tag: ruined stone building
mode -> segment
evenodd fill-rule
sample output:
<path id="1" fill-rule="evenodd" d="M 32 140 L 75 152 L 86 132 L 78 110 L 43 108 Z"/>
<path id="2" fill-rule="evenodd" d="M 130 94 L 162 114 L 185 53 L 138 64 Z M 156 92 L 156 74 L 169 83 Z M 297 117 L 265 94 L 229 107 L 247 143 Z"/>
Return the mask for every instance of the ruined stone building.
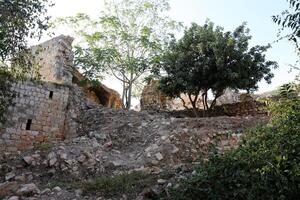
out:
<path id="1" fill-rule="evenodd" d="M 29 80 L 19 81 L 13 84 L 12 90 L 17 93 L 12 106 L 8 108 L 7 117 L 7 122 L 0 127 L 0 152 L 14 152 L 31 148 L 36 144 L 61 140 L 72 136 L 76 134 L 78 115 L 84 110 L 88 109 L 92 106 L 99 105 L 116 108 L 120 108 L 122 104 L 118 93 L 114 90 L 110 89 L 103 85 L 95 86 L 88 84 L 80 86 L 79 82 L 85 78 L 73 67 L 72 38 L 65 36 L 60 36 L 32 48 L 32 52 L 37 65 L 38 73 L 40 78 L 37 80 Z"/>
<path id="2" fill-rule="evenodd" d="M 259 96 L 252 95 L 244 93 L 240 93 L 229 89 L 226 89 L 223 95 L 217 99 L 217 107 L 216 109 L 217 115 L 242 116 L 251 115 L 266 115 L 265 104 L 260 102 L 256 100 Z M 192 108 L 192 105 L 187 95 L 181 93 L 181 98 L 171 98 L 167 96 L 157 89 L 158 81 L 153 81 L 144 87 L 141 95 L 140 106 L 140 110 L 149 110 L 174 111 L 183 110 Z M 196 103 L 198 109 L 203 109 L 202 99 L 199 97 Z M 185 102 L 183 105 L 183 101 Z"/>

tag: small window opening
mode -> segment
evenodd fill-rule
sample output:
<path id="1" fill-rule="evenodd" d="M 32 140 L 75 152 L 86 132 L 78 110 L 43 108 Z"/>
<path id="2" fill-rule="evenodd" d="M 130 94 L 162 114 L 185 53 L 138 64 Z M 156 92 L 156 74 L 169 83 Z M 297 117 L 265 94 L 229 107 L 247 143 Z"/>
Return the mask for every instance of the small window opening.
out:
<path id="1" fill-rule="evenodd" d="M 32 119 L 28 119 L 27 122 L 26 126 L 26 130 L 31 130 Z"/>
<path id="2" fill-rule="evenodd" d="M 54 95 L 53 91 L 50 91 L 49 95 L 49 99 L 52 99 L 53 97 L 53 93 Z"/>

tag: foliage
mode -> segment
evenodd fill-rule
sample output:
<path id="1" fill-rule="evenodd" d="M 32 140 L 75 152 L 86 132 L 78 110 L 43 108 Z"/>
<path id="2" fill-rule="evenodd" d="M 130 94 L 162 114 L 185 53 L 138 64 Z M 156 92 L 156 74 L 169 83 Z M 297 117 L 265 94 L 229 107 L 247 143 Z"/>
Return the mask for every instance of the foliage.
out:
<path id="1" fill-rule="evenodd" d="M 49 150 L 53 149 L 53 147 L 54 145 L 50 143 L 42 143 L 35 145 L 35 148 L 40 151 L 51 151 Z"/>
<path id="2" fill-rule="evenodd" d="M 4 62 L 23 51 L 27 49 L 27 39 L 29 38 L 40 37 L 43 31 L 47 29 L 47 24 L 49 17 L 45 15 L 47 11 L 47 7 L 52 3 L 48 3 L 48 0 L 1 0 L 0 3 L 0 61 Z"/>
<path id="3" fill-rule="evenodd" d="M 8 110 L 8 107 L 12 105 L 12 102 L 15 96 L 15 92 L 11 90 L 12 83 L 14 82 L 14 79 L 10 72 L 8 72 L 6 68 L 4 66 L 0 66 L 0 126 L 6 122 L 6 114 Z"/>
<path id="4" fill-rule="evenodd" d="M 69 17 L 59 20 L 60 24 L 67 24 L 76 30 L 77 34 L 82 37 L 83 43 L 75 47 L 76 51 L 75 62 L 79 68 L 83 69 L 86 76 L 93 79 L 97 79 L 102 77 L 105 71 L 109 71 L 109 74 L 121 81 L 123 86 L 123 92 L 122 99 L 125 107 L 130 109 L 132 92 L 134 86 L 139 80 L 152 66 L 156 64 L 164 43 L 167 38 L 168 32 L 178 25 L 169 19 L 166 14 L 169 9 L 169 5 L 167 0 L 121 0 L 115 1 L 105 0 L 105 9 L 102 13 L 100 19 L 94 20 L 84 14 L 79 14 L 74 17 Z"/>
<path id="5" fill-rule="evenodd" d="M 222 27 L 216 26 L 211 22 L 208 21 L 202 26 L 193 23 L 191 27 L 185 31 L 184 35 L 181 39 L 177 41 L 173 39 L 163 56 L 161 64 L 166 75 L 161 78 L 159 87 L 163 92 L 172 97 L 180 97 L 181 93 L 187 94 L 190 98 L 191 102 L 195 110 L 197 99 L 201 93 L 205 110 L 209 108 L 207 101 L 207 97 L 209 90 L 213 93 L 215 98 L 210 107 L 211 108 L 215 105 L 216 99 L 223 94 L 226 88 L 229 88 L 237 90 L 242 89 L 250 92 L 257 89 L 257 84 L 261 79 L 265 79 L 269 84 L 273 74 L 270 68 L 277 68 L 277 62 L 266 60 L 264 52 L 271 46 L 256 46 L 249 49 L 248 44 L 251 37 L 248 30 L 244 24 L 238 27 L 232 32 L 225 32 Z"/>
<path id="6" fill-rule="evenodd" d="M 145 183 L 144 182 L 143 184 L 144 180 L 148 178 L 148 175 L 142 173 L 136 172 L 135 173 L 125 174 L 114 177 L 100 177 L 90 182 L 86 182 L 84 185 L 83 189 L 85 193 L 92 193 L 99 192 L 104 195 L 110 196 L 115 194 L 118 193 L 123 194 L 125 193 L 130 194 L 133 192 L 132 189 L 138 186 L 142 188 Z"/>
<path id="7" fill-rule="evenodd" d="M 300 0 L 287 0 L 290 6 L 290 9 L 287 9 L 285 10 L 279 15 L 272 16 L 274 22 L 282 27 L 282 30 L 284 30 L 288 29 L 292 32 L 282 38 L 287 38 L 291 41 L 293 41 L 296 46 L 297 52 L 300 53 L 300 48 L 299 50 L 298 42 L 300 35 Z"/>
<path id="8" fill-rule="evenodd" d="M 271 105 L 272 119 L 268 125 L 258 127 L 248 131 L 241 146 L 236 150 L 229 151 L 223 155 L 213 153 L 207 162 L 202 161 L 198 166 L 196 175 L 183 182 L 179 188 L 172 191 L 173 199 L 180 199 L 250 199 L 299 199 L 300 191 L 300 133 L 299 129 L 300 119 L 300 102 L 299 97 L 290 98 L 282 95 L 278 102 Z M 287 89 L 282 88 L 282 91 Z"/>
<path id="9" fill-rule="evenodd" d="M 31 71 L 33 67 L 30 54 L 27 48 L 27 42 L 29 38 L 33 38 L 40 37 L 43 32 L 48 28 L 47 23 L 50 17 L 46 16 L 47 8 L 52 4 L 47 0 L 0 0 L 0 123 L 6 123 L 5 115 L 9 106 L 12 104 L 13 99 L 16 94 L 11 89 L 12 83 L 18 78 Z"/>
<path id="10" fill-rule="evenodd" d="M 140 193 L 146 188 L 154 185 L 157 181 L 156 177 L 140 172 L 134 172 L 130 173 L 127 173 L 114 176 L 105 176 L 97 177 L 94 179 L 87 181 L 60 182 L 54 181 L 50 182 L 48 186 L 50 188 L 58 186 L 65 188 L 78 189 L 82 189 L 84 195 L 93 195 L 97 194 L 109 198 L 114 197 L 121 196 L 125 194 L 127 195 L 129 199 L 136 197 Z"/>

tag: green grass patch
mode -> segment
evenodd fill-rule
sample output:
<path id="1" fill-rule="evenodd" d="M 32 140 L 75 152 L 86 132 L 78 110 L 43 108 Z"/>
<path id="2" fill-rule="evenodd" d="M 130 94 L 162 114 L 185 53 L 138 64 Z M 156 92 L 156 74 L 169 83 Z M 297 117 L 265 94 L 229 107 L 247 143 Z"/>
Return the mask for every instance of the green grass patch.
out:
<path id="1" fill-rule="evenodd" d="M 157 177 L 153 175 L 140 172 L 131 172 L 133 173 L 128 173 L 116 176 L 101 176 L 89 181 L 79 181 L 69 182 L 53 181 L 47 184 L 47 187 L 52 188 L 58 186 L 62 188 L 69 189 L 82 189 L 84 195 L 88 195 L 95 194 L 110 198 L 111 197 L 117 197 L 126 194 L 129 199 L 135 197 L 146 188 L 151 186 L 155 184 L 157 180 Z"/>
<path id="2" fill-rule="evenodd" d="M 146 187 L 154 183 L 155 183 L 156 179 L 153 178 L 149 175 L 144 173 L 138 172 L 134 172 L 129 174 L 125 174 L 113 177 L 109 177 L 105 176 L 96 178 L 97 179 L 87 182 L 85 182 L 82 188 L 84 193 L 100 193 L 108 198 L 117 194 L 129 194 L 133 195 L 142 190 Z"/>
<path id="3" fill-rule="evenodd" d="M 34 147 L 38 150 L 43 151 L 48 151 L 52 149 L 54 145 L 49 143 L 42 143 L 37 145 Z"/>

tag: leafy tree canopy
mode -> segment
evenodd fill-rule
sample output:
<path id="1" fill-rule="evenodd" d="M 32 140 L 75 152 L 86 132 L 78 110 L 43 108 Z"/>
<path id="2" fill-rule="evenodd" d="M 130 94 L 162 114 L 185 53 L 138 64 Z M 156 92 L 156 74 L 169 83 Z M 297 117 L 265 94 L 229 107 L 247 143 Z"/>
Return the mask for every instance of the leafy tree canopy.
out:
<path id="1" fill-rule="evenodd" d="M 47 0 L 0 0 L 0 56 L 1 62 L 4 62 L 11 58 L 22 51 L 26 49 L 27 43 L 28 38 L 40 37 L 43 31 L 47 29 L 47 23 L 49 18 L 50 17 L 46 16 L 47 9 L 50 4 Z"/>
<path id="2" fill-rule="evenodd" d="M 167 0 L 121 0 L 115 1 L 105 0 L 105 8 L 99 19 L 94 20 L 84 14 L 78 14 L 77 16 L 60 19 L 60 23 L 71 25 L 82 38 L 83 43 L 76 47 L 76 54 L 75 61 L 78 67 L 82 68 L 86 76 L 93 79 L 97 79 L 102 76 L 104 71 L 109 71 L 109 73 L 123 83 L 123 93 L 122 97 L 125 108 L 130 108 L 131 102 L 132 88 L 144 74 L 148 72 L 150 68 L 158 62 L 160 54 L 169 32 L 179 25 L 175 22 L 170 20 L 166 13 L 170 8 Z"/>
<path id="3" fill-rule="evenodd" d="M 290 33 L 283 38 L 287 38 L 295 43 L 298 53 L 300 52 L 298 44 L 298 40 L 300 36 L 300 0 L 287 0 L 290 6 L 290 9 L 287 9 L 285 10 L 279 15 L 272 16 L 274 22 L 282 27 L 282 30 L 287 29 L 291 30 L 290 31 Z"/>
<path id="4" fill-rule="evenodd" d="M 179 41 L 174 40 L 169 44 L 169 48 L 165 52 L 161 64 L 166 75 L 161 78 L 160 84 L 159 88 L 168 95 L 172 97 L 180 97 L 181 92 L 188 95 L 195 110 L 198 96 L 202 93 L 203 102 L 205 110 L 209 108 L 207 97 L 209 90 L 213 93 L 215 98 L 210 107 L 211 108 L 214 106 L 217 98 L 222 95 L 226 88 L 238 90 L 246 90 L 249 92 L 256 90 L 258 88 L 257 83 L 264 78 L 269 84 L 273 75 L 271 69 L 277 67 L 277 62 L 266 60 L 264 52 L 271 46 L 256 46 L 249 49 L 249 41 L 251 38 L 249 31 L 244 24 L 238 27 L 232 32 L 225 32 L 223 28 L 215 25 L 208 21 L 202 26 L 193 23 L 191 27 L 185 31 L 184 35 Z"/>

